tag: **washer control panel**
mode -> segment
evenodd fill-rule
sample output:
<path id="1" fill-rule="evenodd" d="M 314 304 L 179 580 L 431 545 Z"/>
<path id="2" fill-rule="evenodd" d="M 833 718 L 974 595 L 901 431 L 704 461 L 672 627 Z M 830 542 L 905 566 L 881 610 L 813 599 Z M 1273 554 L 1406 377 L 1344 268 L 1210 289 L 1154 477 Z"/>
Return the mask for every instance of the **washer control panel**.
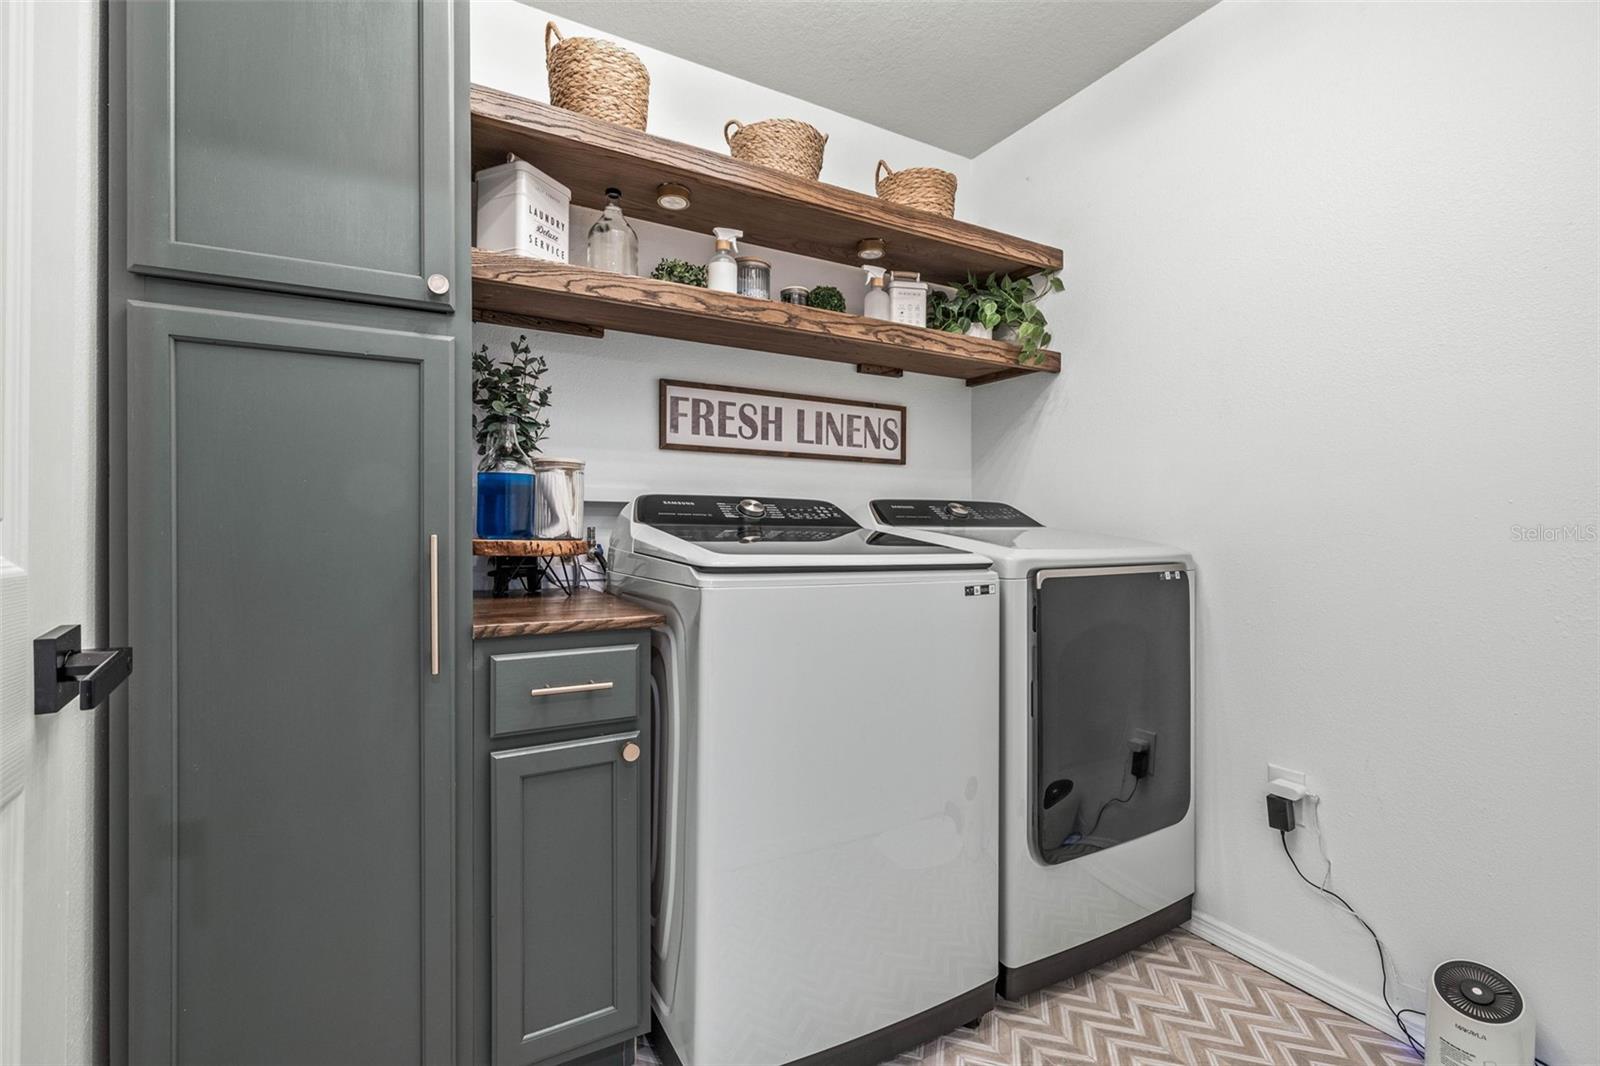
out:
<path id="1" fill-rule="evenodd" d="M 635 521 L 657 526 L 690 526 L 740 528 L 776 528 L 825 527 L 831 529 L 857 529 L 860 525 L 837 506 L 823 500 L 770 497 L 692 495 L 645 495 L 637 498 L 634 507 Z"/>
<path id="2" fill-rule="evenodd" d="M 927 528 L 993 527 L 1037 527 L 1041 524 L 1009 504 L 990 501 L 921 499 L 881 499 L 872 501 L 870 506 L 876 519 L 885 525 Z"/>

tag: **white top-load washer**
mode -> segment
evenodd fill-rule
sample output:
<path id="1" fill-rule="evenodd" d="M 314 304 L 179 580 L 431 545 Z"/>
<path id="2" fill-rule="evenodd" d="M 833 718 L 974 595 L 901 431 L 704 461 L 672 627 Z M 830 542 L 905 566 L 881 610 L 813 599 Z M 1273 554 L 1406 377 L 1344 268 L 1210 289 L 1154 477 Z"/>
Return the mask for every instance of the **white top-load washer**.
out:
<path id="1" fill-rule="evenodd" d="M 997 580 L 985 557 L 861 527 L 839 508 L 824 501 L 650 494 L 626 506 L 612 534 L 610 588 L 658 608 L 668 620 L 653 639 L 652 678 L 657 745 L 653 896 L 653 1003 L 666 1057 L 690 1066 L 743 1066 L 810 1061 L 875 1063 L 983 1014 L 992 1005 L 997 966 L 998 893 Z"/>
<path id="2" fill-rule="evenodd" d="M 1012 999 L 1092 967 L 1188 920 L 1194 888 L 1193 731 L 1193 563 L 1187 552 L 1152 543 L 1044 527 L 1011 505 L 985 501 L 873 500 L 867 518 L 879 528 L 986 555 L 1001 579 L 1001 994 Z"/>

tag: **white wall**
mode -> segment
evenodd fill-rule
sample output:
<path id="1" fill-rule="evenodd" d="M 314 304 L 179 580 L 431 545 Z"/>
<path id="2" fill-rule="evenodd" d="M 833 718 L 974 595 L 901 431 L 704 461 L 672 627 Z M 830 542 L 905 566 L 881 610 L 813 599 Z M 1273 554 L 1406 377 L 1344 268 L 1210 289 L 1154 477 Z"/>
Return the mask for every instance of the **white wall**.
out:
<path id="1" fill-rule="evenodd" d="M 964 495 L 970 491 L 970 391 L 960 382 L 914 374 L 892 380 L 859 374 L 850 366 L 611 332 L 603 340 L 531 333 L 530 342 L 549 359 L 553 425 L 542 452 L 586 461 L 590 500 L 626 500 L 643 491 L 760 492 L 775 495 L 815 495 L 852 507 L 876 495 Z M 903 467 L 830 461 L 670 452 L 657 449 L 658 380 L 666 377 L 904 404 L 908 409 L 908 463 Z M 829 134 L 821 179 L 870 193 L 873 168 L 880 157 L 945 168 L 965 179 L 972 161 L 771 90 L 630 42 L 621 42 L 641 56 L 652 76 L 649 133 L 726 152 L 721 133 L 725 120 L 790 117 L 808 121 Z M 472 79 L 477 82 L 533 99 L 549 99 L 542 45 L 548 14 L 512 0 L 472 0 Z M 790 284 L 834 283 L 856 307 L 862 276 L 858 269 L 750 247 L 740 249 L 773 260 L 775 288 Z M 641 236 L 641 268 L 646 274 L 663 255 L 703 262 L 711 253 L 711 238 L 635 221 Z M 574 261 L 582 262 L 582 240 L 594 213 L 573 210 Z M 509 331 L 478 325 L 473 339 L 501 353 Z M 607 36 L 567 20 L 556 20 L 565 36 Z"/>
<path id="2" fill-rule="evenodd" d="M 1553 1062 L 1600 1062 L 1596 725 L 1597 8 L 1589 4 L 1222 4 L 978 158 L 967 203 L 989 208 L 978 220 L 1065 247 L 1067 291 L 1047 304 L 1066 370 L 1049 388 L 1032 379 L 989 386 L 974 395 L 974 477 L 977 494 L 1010 498 L 1047 521 L 1178 543 L 1199 563 L 1199 895 L 1209 932 L 1374 1019 L 1378 974 L 1372 945 L 1358 925 L 1297 881 L 1264 821 L 1262 791 L 1268 759 L 1310 772 L 1319 793 L 1335 887 L 1385 936 L 1413 1007 L 1435 962 L 1464 955 L 1504 968 L 1525 986 L 1540 1022 L 1540 1055 Z M 1588 540 L 1519 541 L 1515 526 L 1586 526 Z M 1315 842 L 1298 833 L 1297 855 L 1320 878 Z"/>

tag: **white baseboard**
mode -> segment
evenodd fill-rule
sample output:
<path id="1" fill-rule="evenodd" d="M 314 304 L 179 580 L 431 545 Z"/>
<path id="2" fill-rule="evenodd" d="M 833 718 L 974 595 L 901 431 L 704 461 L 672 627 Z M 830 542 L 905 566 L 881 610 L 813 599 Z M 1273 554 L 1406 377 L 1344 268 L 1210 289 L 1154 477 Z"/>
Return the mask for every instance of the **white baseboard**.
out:
<path id="1" fill-rule="evenodd" d="M 1194 934 L 1300 989 L 1310 995 L 1399 1040 L 1405 1039 L 1381 997 L 1367 988 L 1354 986 L 1337 979 L 1302 959 L 1289 955 L 1230 925 L 1197 910 L 1185 927 Z M 1408 1017 L 1407 1023 L 1419 1044 L 1423 1039 L 1423 1026 L 1420 1019 Z"/>

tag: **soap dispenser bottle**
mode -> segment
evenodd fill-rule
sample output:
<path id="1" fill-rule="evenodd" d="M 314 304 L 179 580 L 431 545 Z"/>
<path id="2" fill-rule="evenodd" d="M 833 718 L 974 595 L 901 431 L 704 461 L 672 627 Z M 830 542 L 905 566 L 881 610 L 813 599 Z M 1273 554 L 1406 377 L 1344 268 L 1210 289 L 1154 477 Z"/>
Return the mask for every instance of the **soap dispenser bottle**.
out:
<path id="1" fill-rule="evenodd" d="M 638 276 L 638 237 L 620 210 L 621 191 L 615 188 L 608 188 L 605 193 L 610 201 L 588 233 L 588 265 L 593 269 L 634 276 Z"/>
<path id="2" fill-rule="evenodd" d="M 728 228 L 714 228 L 715 246 L 713 254 L 707 264 L 707 288 L 712 291 L 732 293 L 737 292 L 737 240 L 743 236 L 742 231 Z"/>
<path id="3" fill-rule="evenodd" d="M 889 321 L 892 317 L 890 297 L 885 285 L 885 268 L 873 266 L 861 266 L 867 277 L 863 303 L 863 313 L 866 317 Z"/>

